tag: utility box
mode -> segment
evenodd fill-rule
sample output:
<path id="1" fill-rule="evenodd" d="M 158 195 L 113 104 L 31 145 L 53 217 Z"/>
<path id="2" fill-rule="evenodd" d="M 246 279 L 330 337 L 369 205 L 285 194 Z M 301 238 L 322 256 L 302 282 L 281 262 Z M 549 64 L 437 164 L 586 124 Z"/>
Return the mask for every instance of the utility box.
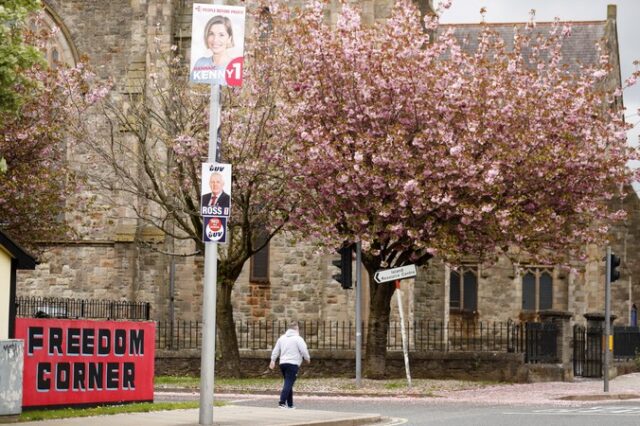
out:
<path id="1" fill-rule="evenodd" d="M 3 416 L 15 416 L 21 414 L 22 408 L 23 375 L 24 353 L 24 344 L 23 340 L 11 339 L 9 340 L 0 340 L 0 423 Z"/>

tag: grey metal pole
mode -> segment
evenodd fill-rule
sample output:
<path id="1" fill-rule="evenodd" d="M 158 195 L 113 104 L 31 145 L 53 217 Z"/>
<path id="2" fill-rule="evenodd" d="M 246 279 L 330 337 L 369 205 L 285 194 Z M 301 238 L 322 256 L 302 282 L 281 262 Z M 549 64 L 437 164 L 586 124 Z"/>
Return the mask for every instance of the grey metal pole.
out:
<path id="1" fill-rule="evenodd" d="M 361 388 L 361 375 L 362 341 L 362 328 L 361 309 L 362 287 L 361 253 L 361 242 L 356 242 L 356 301 L 355 305 L 356 335 L 356 386 Z"/>
<path id="2" fill-rule="evenodd" d="M 205 243 L 204 285 L 203 292 L 203 305 L 202 316 L 203 320 L 202 337 L 201 362 L 199 420 L 199 425 L 213 425 L 214 382 L 215 362 L 216 312 L 217 278 L 217 260 L 218 244 L 213 242 Z M 208 156 L 210 162 L 215 162 L 216 156 L 216 146 L 218 129 L 220 122 L 220 86 L 212 83 L 211 88 Z M 222 4 L 217 1 L 213 4 Z"/>
<path id="3" fill-rule="evenodd" d="M 172 253 L 170 257 L 169 287 L 170 296 L 169 303 L 169 323 L 170 335 L 169 346 L 172 350 L 174 348 L 173 343 L 175 320 L 175 257 L 173 253 L 175 249 L 174 240 L 172 236 L 172 241 Z"/>
<path id="4" fill-rule="evenodd" d="M 605 319 L 604 354 L 604 370 L 603 374 L 604 378 L 604 392 L 609 392 L 609 366 L 611 357 L 610 354 L 610 320 L 611 308 L 610 304 L 611 288 L 611 247 L 607 245 L 606 254 L 606 266 L 605 289 Z"/>

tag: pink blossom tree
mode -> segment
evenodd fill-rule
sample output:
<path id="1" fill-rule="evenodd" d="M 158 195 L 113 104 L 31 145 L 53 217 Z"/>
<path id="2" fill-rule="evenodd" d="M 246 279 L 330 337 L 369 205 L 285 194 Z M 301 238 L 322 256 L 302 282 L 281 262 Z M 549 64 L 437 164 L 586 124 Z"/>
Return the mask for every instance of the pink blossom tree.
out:
<path id="1" fill-rule="evenodd" d="M 200 210 L 201 163 L 208 161 L 207 157 L 209 133 L 209 86 L 191 84 L 188 80 L 188 69 L 176 45 L 168 51 L 156 50 L 154 59 L 159 63 L 162 71 L 148 76 L 139 89 L 141 95 L 122 98 L 115 94 L 102 104 L 106 127 L 98 132 L 79 128 L 76 133 L 84 146 L 106 167 L 109 173 L 101 173 L 102 168 L 90 168 L 88 178 L 105 193 L 126 194 L 142 226 L 147 226 L 158 230 L 167 237 L 166 253 L 172 255 L 202 255 L 204 251 Z M 222 88 L 221 162 L 233 164 L 232 211 L 228 226 L 227 244 L 220 245 L 218 256 L 217 324 L 221 370 L 228 376 L 240 376 L 242 372 L 232 306 L 232 292 L 234 284 L 247 260 L 264 247 L 282 228 L 298 198 L 286 187 L 289 180 L 288 153 L 291 142 L 288 127 L 279 125 L 281 118 L 276 112 L 283 96 L 282 73 L 286 63 L 282 58 L 282 44 L 272 32 L 270 15 L 266 9 L 252 10 L 253 30 L 246 42 L 243 86 L 239 88 Z"/>
<path id="2" fill-rule="evenodd" d="M 532 24 L 515 29 L 512 49 L 487 25 L 482 32 L 475 50 L 455 38 L 453 28 L 439 28 L 437 15 L 421 18 L 412 2 L 400 0 L 387 21 L 367 27 L 361 23 L 358 11 L 344 3 L 335 29 L 330 28 L 323 17 L 323 3 L 313 1 L 291 24 L 291 54 L 287 76 L 289 121 L 296 124 L 295 175 L 290 187 L 306 201 L 292 213 L 291 226 L 335 248 L 344 241 L 363 243 L 363 263 L 369 275 L 370 305 L 364 374 L 372 378 L 384 376 L 387 334 L 394 285 L 373 282 L 375 271 L 410 264 L 423 265 L 435 255 L 453 262 L 468 254 L 484 259 L 510 252 L 511 247 L 540 258 L 550 251 L 578 257 L 588 243 L 604 241 L 608 224 L 625 213 L 608 209 L 608 203 L 632 177 L 625 164 L 637 154 L 626 145 L 626 126 L 616 102 L 621 90 L 607 90 L 604 83 L 612 69 L 605 51 L 596 65 L 570 68 L 562 62 L 561 45 L 571 30 L 557 23 L 547 35 L 535 37 Z"/>
<path id="3" fill-rule="evenodd" d="M 93 74 L 81 63 L 74 67 L 57 64 L 50 68 L 42 56 L 20 72 L 20 77 L 2 89 L 16 99 L 20 99 L 19 106 L 15 111 L 7 108 L 0 108 L 0 156 L 1 160 L 0 183 L 0 228 L 6 231 L 21 244 L 33 250 L 38 250 L 37 243 L 48 240 L 58 239 L 71 229 L 66 225 L 63 214 L 69 209 L 64 200 L 75 191 L 78 182 L 66 159 L 68 136 L 75 120 L 98 99 L 92 82 Z M 24 44 L 38 53 L 51 35 L 41 31 L 35 34 L 25 30 Z"/>

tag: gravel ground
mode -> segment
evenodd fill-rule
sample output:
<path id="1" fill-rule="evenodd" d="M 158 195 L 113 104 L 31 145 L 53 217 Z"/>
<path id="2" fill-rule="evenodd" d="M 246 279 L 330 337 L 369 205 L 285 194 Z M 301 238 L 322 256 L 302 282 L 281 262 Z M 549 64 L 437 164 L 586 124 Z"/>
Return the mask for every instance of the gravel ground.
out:
<path id="1" fill-rule="evenodd" d="M 373 394 L 383 396 L 435 396 L 443 391 L 475 390 L 484 388 L 490 385 L 489 383 L 454 380 L 443 380 L 413 379 L 411 389 L 407 385 L 407 380 L 374 380 L 362 379 L 362 386 L 358 388 L 355 384 L 355 379 L 327 378 L 301 378 L 296 381 L 296 391 L 301 392 L 328 393 L 347 393 L 355 396 Z M 278 382 L 267 385 L 262 389 L 271 391 L 280 389 L 282 383 Z"/>
<path id="2" fill-rule="evenodd" d="M 563 406 L 571 406 L 582 405 L 586 403 L 592 404 L 595 402 L 629 400 L 640 401 L 640 372 L 617 377 L 610 381 L 609 392 L 604 394 L 603 379 L 577 379 L 573 382 L 556 382 L 521 384 L 502 384 L 485 387 L 481 391 L 473 390 L 443 391 L 438 393 L 444 400 L 457 401 L 467 401 L 482 404 L 493 404 L 497 402 L 508 405 L 535 404 L 551 404 Z"/>
<path id="3" fill-rule="evenodd" d="M 399 379 L 393 380 L 376 380 L 362 379 L 362 386 L 358 388 L 355 384 L 355 379 L 343 378 L 309 378 L 301 377 L 296 382 L 295 387 L 297 392 L 337 394 L 395 396 L 405 395 L 410 396 L 436 396 L 442 392 L 483 389 L 496 383 L 449 380 L 413 379 L 411 389 L 407 385 L 407 381 Z M 280 390 L 282 383 L 279 377 L 273 375 L 262 380 L 256 379 L 230 383 L 224 380 L 216 380 L 215 386 L 217 392 L 234 393 L 268 393 Z M 181 388 L 179 385 L 168 384 L 166 385 L 156 385 L 156 390 Z"/>

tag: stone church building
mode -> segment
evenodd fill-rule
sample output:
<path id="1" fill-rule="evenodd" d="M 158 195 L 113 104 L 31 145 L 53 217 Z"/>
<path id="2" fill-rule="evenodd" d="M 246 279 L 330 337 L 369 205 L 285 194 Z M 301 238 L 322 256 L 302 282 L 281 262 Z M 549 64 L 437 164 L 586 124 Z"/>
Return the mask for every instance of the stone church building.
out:
<path id="1" fill-rule="evenodd" d="M 202 319 L 203 256 L 173 257 L 151 248 L 165 244 L 164 235 L 140 225 L 131 207 L 142 200 L 130 200 L 124 194 L 102 194 L 84 190 L 71 201 L 81 204 L 94 196 L 95 214 L 69 213 L 66 218 L 76 230 L 76 238 L 43 242 L 44 252 L 35 271 L 20 271 L 17 295 L 143 301 L 151 302 L 153 319 L 165 321 L 171 318 L 194 321 Z M 535 319 L 540 310 L 570 311 L 575 322 L 584 322 L 584 313 L 604 312 L 604 247 L 590 247 L 587 262 L 576 262 L 571 269 L 532 263 L 514 264 L 506 258 L 488 266 L 471 262 L 456 266 L 447 265 L 435 259 L 419 270 L 417 279 L 402 282 L 409 320 L 453 320 L 497 321 Z M 71 65 L 86 55 L 100 77 L 113 79 L 115 91 L 124 96 L 136 96 L 139 85 L 132 83 L 145 79 L 159 67 L 152 52 L 156 45 L 168 50 L 171 45 L 189 46 L 192 0 L 44 0 L 48 22 L 61 28 L 47 53 L 50 60 L 63 60 Z M 280 235 L 247 263 L 234 289 L 235 320 L 298 318 L 304 320 L 327 320 L 354 321 L 355 291 L 342 289 L 331 277 L 335 272 L 330 263 L 335 257 L 317 255 L 311 243 L 292 243 L 288 235 Z M 622 277 L 613 286 L 612 312 L 617 316 L 617 324 L 629 324 L 631 305 L 640 303 L 640 202 L 632 189 L 623 202 L 629 218 L 611 230 L 613 251 L 622 257 Z M 608 84 L 620 85 L 615 6 L 611 5 L 601 21 L 573 22 L 573 35 L 565 42 L 566 61 L 593 63 L 597 60 L 596 42 L 603 40 L 617 72 Z M 365 23 L 373 23 L 389 16 L 392 0 L 361 0 Z M 93 166 L 91 153 L 69 149 L 68 160 L 80 168 Z M 455 25 L 457 33 L 472 36 L 481 30 L 480 25 Z M 508 39 L 515 24 L 490 24 Z M 363 314 L 366 321 L 368 278 L 364 276 Z M 326 15 L 335 20 L 336 1 Z M 430 7 L 430 1 L 421 0 L 421 10 Z M 252 2 L 243 2 L 246 7 L 256 7 Z M 539 23 L 539 28 L 547 28 L 551 24 Z"/>

